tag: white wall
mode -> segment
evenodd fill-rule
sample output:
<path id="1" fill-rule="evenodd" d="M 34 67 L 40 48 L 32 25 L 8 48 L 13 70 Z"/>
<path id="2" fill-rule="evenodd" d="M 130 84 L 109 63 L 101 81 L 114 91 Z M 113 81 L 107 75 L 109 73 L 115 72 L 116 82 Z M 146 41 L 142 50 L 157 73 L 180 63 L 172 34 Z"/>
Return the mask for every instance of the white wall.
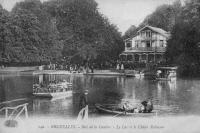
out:
<path id="1" fill-rule="evenodd" d="M 156 41 L 152 41 L 152 47 L 161 47 L 160 40 L 163 40 L 164 44 L 163 43 L 164 47 L 166 47 L 167 39 L 166 37 L 160 34 L 153 32 L 152 33 L 152 38 L 155 39 L 156 39 Z M 133 37 L 131 41 L 132 41 L 132 47 L 136 47 L 136 45 L 135 41 L 137 40 L 141 40 L 142 38 L 140 33 L 139 35 L 138 35 L 134 37 Z M 146 44 L 145 43 L 140 41 L 139 43 L 139 47 L 146 47 Z"/>

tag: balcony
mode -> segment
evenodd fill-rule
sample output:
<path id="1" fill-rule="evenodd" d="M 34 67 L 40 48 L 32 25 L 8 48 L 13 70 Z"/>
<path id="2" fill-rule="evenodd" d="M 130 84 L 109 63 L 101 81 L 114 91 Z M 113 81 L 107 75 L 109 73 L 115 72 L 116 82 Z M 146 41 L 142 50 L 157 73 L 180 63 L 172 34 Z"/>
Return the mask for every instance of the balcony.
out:
<path id="1" fill-rule="evenodd" d="M 128 47 L 130 48 L 126 48 L 126 52 L 165 52 L 166 50 L 166 48 L 164 47 Z"/>
<path id="2" fill-rule="evenodd" d="M 135 40 L 142 41 L 147 41 L 154 40 L 158 40 L 157 36 L 150 36 L 152 37 L 145 36 L 141 36 L 139 37 Z"/>

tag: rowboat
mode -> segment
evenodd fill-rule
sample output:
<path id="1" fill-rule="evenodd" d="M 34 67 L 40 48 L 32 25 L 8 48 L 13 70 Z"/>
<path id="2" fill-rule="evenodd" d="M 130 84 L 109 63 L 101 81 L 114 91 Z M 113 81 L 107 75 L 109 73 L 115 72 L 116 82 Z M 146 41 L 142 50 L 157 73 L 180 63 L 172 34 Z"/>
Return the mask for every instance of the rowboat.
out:
<path id="1" fill-rule="evenodd" d="M 108 105 L 95 104 L 96 109 L 101 113 L 104 113 L 116 115 L 120 115 L 133 116 L 145 117 L 146 116 L 154 116 L 157 114 L 155 113 L 157 112 L 153 111 L 150 113 L 137 113 L 129 111 L 125 111 L 117 107 L 111 107 Z"/>
<path id="2" fill-rule="evenodd" d="M 54 84 L 50 84 L 46 87 L 41 87 L 40 85 L 36 84 L 33 86 L 33 95 L 37 97 L 53 98 L 62 97 L 68 97 L 72 96 L 73 92 L 72 87 L 72 83 L 70 83 L 66 81 L 62 82 Z"/>

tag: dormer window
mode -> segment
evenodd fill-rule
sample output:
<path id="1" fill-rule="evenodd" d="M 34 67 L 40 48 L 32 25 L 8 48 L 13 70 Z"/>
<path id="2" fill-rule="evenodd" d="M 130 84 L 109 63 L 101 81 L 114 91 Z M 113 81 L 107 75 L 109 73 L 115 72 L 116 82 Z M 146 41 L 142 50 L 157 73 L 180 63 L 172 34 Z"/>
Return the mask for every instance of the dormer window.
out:
<path id="1" fill-rule="evenodd" d="M 151 37 L 151 31 L 146 31 L 146 37 L 149 38 Z"/>
<path id="2" fill-rule="evenodd" d="M 143 37 L 145 37 L 145 32 L 143 30 L 141 33 L 142 38 Z"/>

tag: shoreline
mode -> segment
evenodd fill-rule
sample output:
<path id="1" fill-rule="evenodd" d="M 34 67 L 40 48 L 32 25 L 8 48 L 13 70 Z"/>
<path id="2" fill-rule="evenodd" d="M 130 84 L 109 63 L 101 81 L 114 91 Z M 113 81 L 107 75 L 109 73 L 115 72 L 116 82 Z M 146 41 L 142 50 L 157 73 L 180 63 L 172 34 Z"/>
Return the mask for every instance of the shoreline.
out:
<path id="1" fill-rule="evenodd" d="M 122 76 L 131 77 L 135 77 L 134 72 L 134 70 L 128 70 L 130 69 L 123 70 L 105 69 L 103 70 L 95 69 L 93 73 L 90 72 L 88 73 L 83 72 L 77 73 L 77 71 L 73 71 L 71 72 L 67 70 L 40 70 L 40 66 L 30 66 L 28 67 L 10 67 L 0 68 L 0 74 L 29 74 L 36 75 L 41 74 L 58 74 L 77 75 L 81 75 L 98 76 Z M 146 72 L 145 75 L 146 77 L 153 76 L 152 72 Z"/>
<path id="2" fill-rule="evenodd" d="M 38 69 L 38 66 L 33 66 L 29 67 L 10 67 L 0 68 L 0 74 L 5 73 L 5 74 L 8 73 L 13 73 L 26 72 L 34 71 Z"/>
<path id="3" fill-rule="evenodd" d="M 125 76 L 125 74 L 123 73 L 118 72 L 114 72 L 110 70 L 94 70 L 94 73 L 85 73 L 81 72 L 81 73 L 67 71 L 68 70 L 41 70 L 37 69 L 40 67 L 36 66 L 31 66 L 33 67 L 10 67 L 0 68 L 0 74 L 11 74 L 15 73 L 26 74 L 31 74 L 35 75 L 40 74 L 66 74 L 83 75 L 97 75 L 114 76 Z"/>

